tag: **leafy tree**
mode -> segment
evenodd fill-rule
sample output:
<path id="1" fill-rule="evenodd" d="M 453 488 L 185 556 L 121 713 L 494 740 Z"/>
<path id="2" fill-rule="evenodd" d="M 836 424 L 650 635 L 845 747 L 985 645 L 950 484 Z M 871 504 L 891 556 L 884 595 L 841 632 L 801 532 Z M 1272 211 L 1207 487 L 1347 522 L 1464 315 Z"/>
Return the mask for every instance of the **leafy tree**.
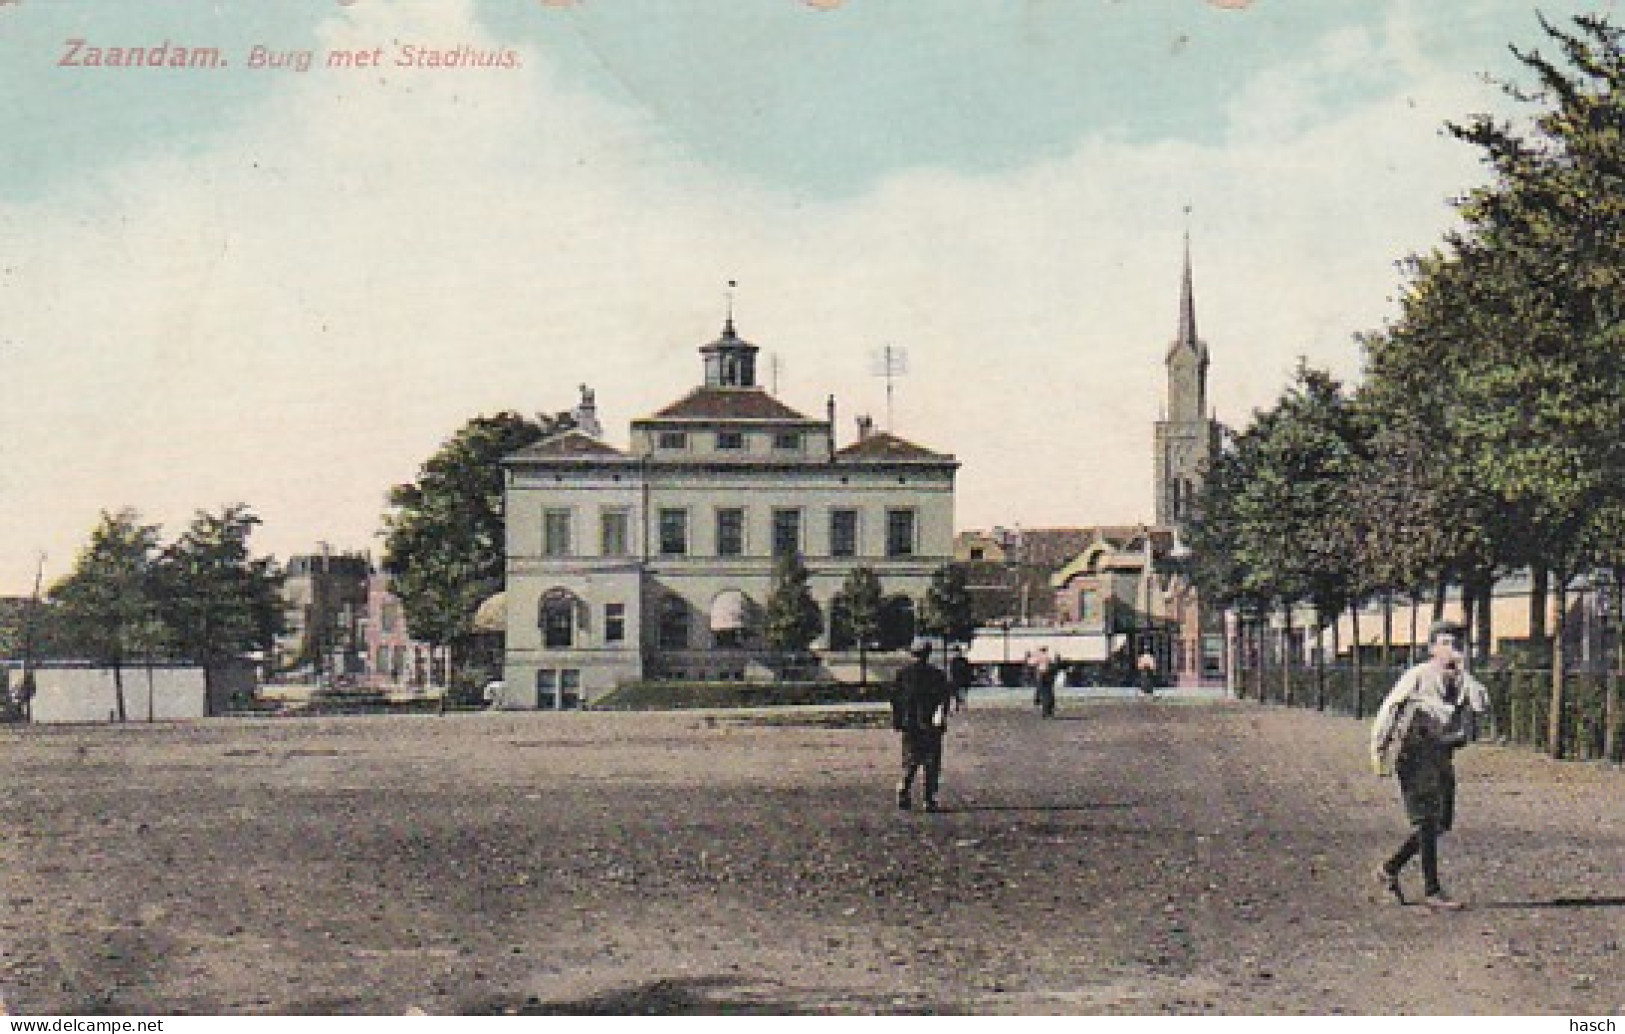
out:
<path id="1" fill-rule="evenodd" d="M 409 631 L 413 637 L 450 650 L 454 668 L 472 637 L 472 620 L 480 603 L 503 588 L 505 568 L 504 479 L 501 459 L 550 435 L 575 426 L 569 412 L 529 419 L 512 411 L 473 418 L 422 465 L 416 482 L 396 486 L 388 495 L 390 510 L 384 517 L 385 541 L 383 567 L 392 578 L 392 591 L 400 598 Z"/>
<path id="2" fill-rule="evenodd" d="M 823 616 L 809 588 L 809 572 L 798 554 L 792 552 L 781 555 L 776 561 L 772 587 L 765 608 L 765 637 L 770 648 L 784 653 L 795 654 L 804 653 L 823 630 Z"/>
<path id="3" fill-rule="evenodd" d="M 861 682 L 867 684 L 867 652 L 874 644 L 879 633 L 883 591 L 880 580 L 873 570 L 865 565 L 851 570 L 831 603 L 831 644 L 855 644 L 859 652 Z"/>
<path id="4" fill-rule="evenodd" d="M 1592 514 L 1616 505 L 1625 487 L 1625 445 L 1617 431 L 1625 420 L 1625 153 L 1620 128 L 1625 122 L 1625 54 L 1621 30 L 1599 16 L 1581 15 L 1566 30 L 1542 19 L 1541 26 L 1562 56 L 1558 60 L 1514 47 L 1512 51 L 1537 80 L 1535 92 L 1508 83 L 1509 94 L 1538 110 L 1518 125 L 1483 117 L 1450 128 L 1459 138 L 1478 147 L 1494 179 L 1469 195 L 1462 209 L 1467 229 L 1452 240 L 1459 277 L 1440 281 L 1452 330 L 1472 341 L 1471 366 L 1455 385 L 1462 398 L 1460 421 L 1471 441 L 1471 471 L 1497 498 L 1519 535 L 1507 550 L 1555 572 L 1559 593 L 1572 574 L 1590 563 Z M 1563 753 L 1563 611 L 1561 606 L 1554 643 L 1548 750 L 1556 757 Z"/>
<path id="5" fill-rule="evenodd" d="M 921 609 L 921 627 L 928 634 L 942 637 L 952 642 L 969 643 L 975 632 L 976 624 L 971 598 L 967 585 L 967 572 L 961 564 L 949 563 L 940 567 L 934 572 Z"/>
<path id="6" fill-rule="evenodd" d="M 92 530 L 88 544 L 79 553 L 72 572 L 52 587 L 49 593 L 71 641 L 91 659 L 112 669 L 114 678 L 116 717 L 120 723 L 128 719 L 122 672 L 128 659 L 152 648 L 157 632 L 154 611 L 152 574 L 160 534 L 157 526 L 142 523 L 136 510 L 126 508 L 114 513 L 102 512 L 99 524 Z"/>
<path id="7" fill-rule="evenodd" d="M 279 592 L 282 579 L 271 559 L 251 557 L 247 539 L 262 520 L 244 503 L 224 506 L 217 515 L 199 510 L 185 532 L 161 554 L 155 569 L 156 609 L 168 628 L 176 653 L 203 666 L 206 686 L 211 688 L 214 671 L 223 663 L 255 650 L 270 655 L 276 635 L 284 629 L 284 614 Z"/>
<path id="8" fill-rule="evenodd" d="M 878 649 L 889 651 L 906 649 L 916 634 L 918 625 L 915 601 L 906 594 L 895 594 L 886 598 L 881 605 L 877 638 Z"/>
<path id="9" fill-rule="evenodd" d="M 1292 381 L 1272 409 L 1254 414 L 1254 421 L 1213 462 L 1202 500 L 1201 515 L 1192 528 L 1195 580 L 1208 598 L 1241 606 L 1246 613 L 1259 620 L 1273 608 L 1282 608 L 1290 635 L 1294 606 L 1313 602 L 1322 624 L 1336 617 L 1350 596 L 1353 563 L 1349 535 L 1343 531 L 1350 480 L 1360 445 L 1357 423 L 1342 385 L 1325 372 L 1300 364 Z"/>

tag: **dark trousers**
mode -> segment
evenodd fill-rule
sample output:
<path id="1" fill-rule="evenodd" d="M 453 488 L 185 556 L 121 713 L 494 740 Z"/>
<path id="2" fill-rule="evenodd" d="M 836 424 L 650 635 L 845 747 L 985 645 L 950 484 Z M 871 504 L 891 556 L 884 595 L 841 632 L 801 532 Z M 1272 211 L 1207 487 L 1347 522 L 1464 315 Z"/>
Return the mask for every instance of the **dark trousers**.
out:
<path id="1" fill-rule="evenodd" d="M 902 777 L 899 787 L 899 796 L 910 795 L 916 774 L 920 769 L 924 768 L 924 793 L 926 802 L 935 801 L 938 791 L 942 762 L 943 731 L 931 728 L 904 730 L 901 737 L 902 749 Z"/>
<path id="2" fill-rule="evenodd" d="M 1385 865 L 1386 871 L 1397 874 L 1412 858 L 1420 855 L 1426 895 L 1441 894 L 1437 854 L 1438 837 L 1452 828 L 1455 804 L 1456 782 L 1451 749 L 1444 747 L 1426 747 L 1401 754 L 1395 765 L 1411 833 Z"/>
<path id="3" fill-rule="evenodd" d="M 1042 717 L 1051 717 L 1055 714 L 1056 698 L 1053 684 L 1039 686 L 1035 696 L 1035 704 L 1039 707 Z"/>

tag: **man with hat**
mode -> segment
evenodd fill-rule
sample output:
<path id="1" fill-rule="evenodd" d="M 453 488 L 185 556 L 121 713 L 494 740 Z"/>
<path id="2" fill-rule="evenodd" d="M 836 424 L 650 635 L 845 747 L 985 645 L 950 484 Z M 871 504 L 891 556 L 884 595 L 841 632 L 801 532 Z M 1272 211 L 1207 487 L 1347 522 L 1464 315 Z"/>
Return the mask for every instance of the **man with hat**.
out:
<path id="1" fill-rule="evenodd" d="M 902 777 L 897 789 L 898 808 L 906 810 L 912 808 L 912 788 L 916 772 L 924 768 L 924 807 L 930 813 L 938 810 L 937 796 L 942 762 L 942 746 L 952 694 L 952 689 L 946 676 L 929 662 L 931 643 L 925 638 L 916 638 L 909 647 L 913 660 L 900 670 L 895 680 L 891 702 L 893 728 L 901 734 L 902 758 Z"/>
<path id="2" fill-rule="evenodd" d="M 1411 832 L 1393 856 L 1380 867 L 1377 878 L 1384 889 L 1404 904 L 1399 873 L 1412 858 L 1420 854 L 1424 881 L 1424 904 L 1436 910 L 1459 910 L 1461 905 L 1444 894 L 1438 875 L 1437 839 L 1453 825 L 1456 785 L 1453 752 L 1477 737 L 1478 724 L 1490 709 L 1486 688 L 1462 669 L 1462 628 L 1449 622 L 1435 622 L 1429 632 L 1430 659 L 1405 671 L 1379 708 L 1372 730 L 1371 749 L 1373 768 L 1377 775 L 1397 774 Z"/>

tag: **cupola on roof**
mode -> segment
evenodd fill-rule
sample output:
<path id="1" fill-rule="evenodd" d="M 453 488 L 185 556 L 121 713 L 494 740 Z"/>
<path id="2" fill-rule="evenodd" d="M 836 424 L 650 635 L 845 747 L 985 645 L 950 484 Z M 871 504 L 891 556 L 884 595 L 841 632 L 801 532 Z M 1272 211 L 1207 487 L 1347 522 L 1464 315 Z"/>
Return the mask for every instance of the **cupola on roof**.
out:
<path id="1" fill-rule="evenodd" d="M 704 362 L 704 386 L 708 388 L 755 388 L 755 359 L 759 347 L 738 337 L 731 314 L 726 320 L 719 338 L 699 349 Z"/>

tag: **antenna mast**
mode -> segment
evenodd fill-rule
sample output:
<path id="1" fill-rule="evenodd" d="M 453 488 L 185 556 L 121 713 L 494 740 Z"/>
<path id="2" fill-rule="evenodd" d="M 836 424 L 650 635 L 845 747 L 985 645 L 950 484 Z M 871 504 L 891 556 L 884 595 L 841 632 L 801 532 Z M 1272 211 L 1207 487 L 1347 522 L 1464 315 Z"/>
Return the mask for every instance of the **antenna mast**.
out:
<path id="1" fill-rule="evenodd" d="M 884 377 L 886 382 L 886 429 L 889 434 L 893 429 L 894 379 L 908 373 L 907 350 L 888 343 L 875 353 L 873 359 L 873 375 Z"/>

